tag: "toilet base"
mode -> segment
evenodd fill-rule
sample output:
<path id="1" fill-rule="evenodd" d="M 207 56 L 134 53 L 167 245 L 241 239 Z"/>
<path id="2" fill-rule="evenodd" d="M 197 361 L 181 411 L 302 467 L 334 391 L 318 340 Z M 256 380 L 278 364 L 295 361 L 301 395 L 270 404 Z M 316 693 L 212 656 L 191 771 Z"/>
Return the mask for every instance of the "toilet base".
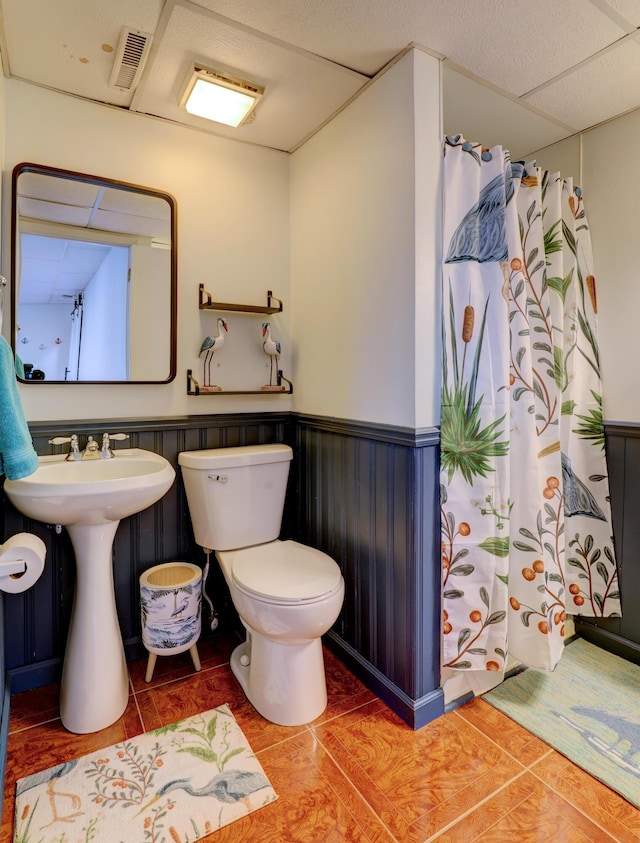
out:
<path id="1" fill-rule="evenodd" d="M 281 645 L 248 629 L 247 640 L 233 650 L 230 662 L 232 671 L 252 705 L 268 721 L 284 726 L 298 726 L 311 722 L 322 714 L 328 704 L 321 638 L 299 644 Z M 246 661 L 250 657 L 250 662 L 245 666 L 241 661 Z"/>

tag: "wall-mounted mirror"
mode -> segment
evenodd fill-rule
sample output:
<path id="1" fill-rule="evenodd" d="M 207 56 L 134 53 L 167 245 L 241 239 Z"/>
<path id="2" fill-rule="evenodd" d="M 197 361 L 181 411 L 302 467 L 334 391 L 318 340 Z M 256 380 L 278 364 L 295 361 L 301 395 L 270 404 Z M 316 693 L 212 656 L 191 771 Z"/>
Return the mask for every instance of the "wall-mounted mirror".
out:
<path id="1" fill-rule="evenodd" d="M 99 382 L 166 383 L 176 376 L 177 281 L 175 200 L 167 193 L 123 182 L 25 162 L 14 167 L 12 183 L 12 244 L 11 267 L 12 299 L 12 340 L 19 377 L 26 383 L 95 383 Z"/>

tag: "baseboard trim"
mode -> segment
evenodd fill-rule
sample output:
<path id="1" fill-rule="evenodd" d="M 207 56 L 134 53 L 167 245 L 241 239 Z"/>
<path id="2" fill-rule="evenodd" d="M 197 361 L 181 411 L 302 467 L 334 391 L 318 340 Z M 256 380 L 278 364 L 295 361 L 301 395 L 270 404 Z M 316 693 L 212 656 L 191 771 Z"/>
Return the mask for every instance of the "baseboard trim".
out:
<path id="1" fill-rule="evenodd" d="M 292 418 L 296 423 L 311 427 L 315 430 L 325 431 L 394 444 L 412 447 L 422 447 L 435 446 L 439 444 L 440 434 L 439 428 L 435 427 L 421 428 L 412 428 L 400 426 L 324 416 L 313 415 L 301 413 L 291 413 Z"/>
<path id="2" fill-rule="evenodd" d="M 162 430 L 182 430 L 204 427 L 224 427 L 236 425 L 258 425 L 266 420 L 277 424 L 298 423 L 308 425 L 318 430 L 323 430 L 395 444 L 418 447 L 439 445 L 440 431 L 438 426 L 416 428 L 342 418 L 284 411 L 267 413 L 247 413 L 217 414 L 100 420 L 101 425 L 135 433 Z M 28 424 L 32 435 L 47 435 L 66 432 L 72 428 L 80 433 L 95 430 L 96 420 L 77 420 L 33 421 Z"/>
<path id="3" fill-rule="evenodd" d="M 636 438 L 640 437 L 640 423 L 636 422 L 629 422 L 613 420 L 609 421 L 605 420 L 604 422 L 605 434 L 613 436 L 623 436 L 632 438 Z"/>
<path id="4" fill-rule="evenodd" d="M 148 656 L 149 654 L 142 642 L 141 634 L 139 635 L 123 641 L 123 643 L 125 654 L 125 659 L 128 665 L 131 662 Z M 169 650 L 168 652 L 169 656 L 171 653 Z"/>
<path id="5" fill-rule="evenodd" d="M 413 699 L 393 683 L 338 635 L 330 630 L 324 638 L 325 645 L 363 682 L 366 687 L 374 693 L 414 730 L 421 728 L 444 713 L 444 696 L 442 688 L 438 688 L 418 699 Z"/>
<path id="6" fill-rule="evenodd" d="M 238 425 L 260 425 L 266 420 L 275 423 L 288 423 L 293 415 L 288 410 L 269 413 L 242 413 L 155 417 L 149 417 L 110 419 L 99 419 L 100 426 L 134 433 L 163 430 L 183 430 L 205 427 L 224 427 Z M 30 432 L 35 435 L 43 434 L 64 433 L 71 429 L 80 433 L 94 432 L 98 421 L 94 419 L 77 420 L 32 421 L 28 424 Z"/>
<path id="7" fill-rule="evenodd" d="M 576 631 L 578 635 L 591 643 L 596 645 L 635 664 L 640 665 L 640 645 L 628 639 L 622 637 L 616 634 L 595 626 L 589 623 L 585 623 L 576 618 Z"/>
<path id="8" fill-rule="evenodd" d="M 42 662 L 8 670 L 7 675 L 7 684 L 12 694 L 55 683 L 60 681 L 62 663 L 62 659 L 51 659 Z"/>
<path id="9" fill-rule="evenodd" d="M 2 817 L 5 776 L 9 729 L 10 705 L 10 698 L 11 694 L 8 679 L 3 690 L 3 695 L 2 716 L 0 720 L 0 815 Z"/>

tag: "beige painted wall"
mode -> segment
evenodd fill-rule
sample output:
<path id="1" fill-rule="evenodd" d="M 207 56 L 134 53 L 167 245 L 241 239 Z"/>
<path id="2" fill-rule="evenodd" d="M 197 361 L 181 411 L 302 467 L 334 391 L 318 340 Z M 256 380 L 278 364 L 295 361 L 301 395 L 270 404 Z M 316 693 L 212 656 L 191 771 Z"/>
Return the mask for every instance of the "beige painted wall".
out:
<path id="1" fill-rule="evenodd" d="M 291 157 L 292 293 L 296 391 L 294 404 L 296 411 L 412 427 L 432 425 L 437 419 L 437 373 L 439 368 L 437 298 L 437 259 L 440 155 L 439 62 L 421 51 L 412 51 L 379 78 L 368 89 Z"/>
<path id="2" fill-rule="evenodd" d="M 439 167 L 441 144 L 439 62 L 422 51 L 412 51 L 380 78 L 293 156 L 220 138 L 8 80 L 6 102 L 5 197 L 14 164 L 29 161 L 130 181 L 174 194 L 178 208 L 178 374 L 173 384 L 152 386 L 22 385 L 21 394 L 28 420 L 109 418 L 295 409 L 303 412 L 412 427 L 431 426 L 438 419 L 439 323 L 438 311 Z M 293 400 L 288 397 L 186 397 L 186 368 L 200 369 L 197 354 L 202 337 L 215 331 L 215 315 L 197 311 L 197 292 L 200 281 L 221 301 L 265 302 L 267 288 L 285 301 L 285 313 L 272 318 L 274 336 L 284 345 L 281 366 L 296 384 Z M 214 360 L 216 382 L 231 389 L 245 386 L 249 377 L 266 383 L 268 361 L 260 349 L 260 317 L 226 314 L 231 328 L 224 348 Z M 9 235 L 8 209 L 4 221 L 5 243 Z"/>
<path id="3" fill-rule="evenodd" d="M 539 166 L 551 172 L 560 172 L 564 178 L 573 178 L 575 185 L 582 185 L 581 167 L 582 163 L 581 150 L 581 135 L 575 135 L 571 137 L 533 153 L 529 156 L 528 160 L 535 160 Z"/>
<path id="4" fill-rule="evenodd" d="M 4 159 L 4 144 L 6 120 L 5 119 L 5 89 L 6 81 L 4 76 L 0 76 L 0 164 Z M 0 333 L 3 329 L 3 325 L 9 325 L 11 320 L 9 311 L 10 301 L 7 290 L 4 290 L 2 297 L 2 307 L 0 307 Z M 5 261 L 6 251 L 4 237 L 0 237 L 0 268 L 4 265 Z M 2 219 L 5 206 L 4 193 L 0 189 L 0 220 Z M 4 270 L 0 270 L 5 275 Z"/>
<path id="5" fill-rule="evenodd" d="M 0 86 L 1 144 L 4 148 L 2 273 L 9 274 L 9 175 L 16 162 L 31 161 L 132 181 L 171 192 L 178 201 L 178 273 L 179 283 L 178 374 L 173 384 L 157 386 L 20 386 L 28 419 L 129 417 L 287 409 L 413 427 L 438 424 L 439 310 L 437 261 L 440 154 L 439 64 L 435 58 L 413 50 L 292 156 L 224 139 L 40 89 L 17 80 L 3 80 Z M 640 112 L 636 112 L 532 154 L 542 166 L 572 175 L 583 186 L 592 234 L 597 276 L 605 419 L 640 422 L 640 394 L 633 377 L 638 332 L 634 318 L 640 307 L 640 285 L 636 279 L 637 203 L 640 163 L 631 151 L 640 136 Z M 294 377 L 294 397 L 186 397 L 185 369 L 199 369 L 197 354 L 202 337 L 214 331 L 214 316 L 197 311 L 197 291 L 200 281 L 220 299 L 262 303 L 269 288 L 286 302 L 284 313 L 274 319 L 274 333 L 283 345 L 282 369 Z M 216 375 L 230 386 L 266 378 L 267 360 L 260 355 L 259 318 L 234 316 Z M 5 295 L 4 335 L 9 335 L 8 299 Z"/>
<path id="6" fill-rule="evenodd" d="M 640 422 L 640 380 L 637 374 L 637 361 L 640 355 L 640 333 L 637 316 L 640 311 L 640 272 L 638 258 L 638 245 L 640 241 L 640 216 L 638 212 L 638 195 L 640 188 L 640 162 L 635 151 L 640 141 L 640 110 L 584 134 L 582 141 L 583 151 L 583 185 L 586 209 L 591 228 L 597 288 L 605 420 Z"/>
<path id="7" fill-rule="evenodd" d="M 265 304 L 268 288 L 285 301 L 285 311 L 274 318 L 274 336 L 283 342 L 282 367 L 286 373 L 292 368 L 289 248 L 289 158 L 286 154 L 229 140 L 52 92 L 15 80 L 6 80 L 4 179 L 5 205 L 3 243 L 9 243 L 10 172 L 16 163 L 28 161 L 129 181 L 171 193 L 178 202 L 178 350 L 177 377 L 171 384 L 147 386 L 100 385 L 24 385 L 19 388 L 28 420 L 108 418 L 261 411 L 289 409 L 292 401 L 288 396 L 207 397 L 189 398 L 186 394 L 186 368 L 199 369 L 198 353 L 202 337 L 215 331 L 215 315 L 198 311 L 198 285 L 201 281 L 218 300 Z M 263 384 L 268 378 L 267 360 L 261 349 L 260 317 L 227 314 L 230 328 L 225 347 L 219 354 L 218 381 L 229 388 Z M 9 272 L 9 253 L 3 249 L 3 273 Z M 4 333 L 8 337 L 9 320 L 5 318 Z"/>
<path id="8" fill-rule="evenodd" d="M 640 184 L 640 161 L 634 151 L 640 142 L 640 111 L 636 111 L 538 152 L 535 157 L 543 167 L 556 169 L 574 176 L 574 182 L 581 185 L 584 193 L 586 214 L 590 224 L 596 277 L 604 414 L 606 420 L 640 423 L 640 390 L 635 372 L 639 337 L 636 315 L 640 310 L 640 275 L 637 251 L 640 227 L 637 209 Z"/>

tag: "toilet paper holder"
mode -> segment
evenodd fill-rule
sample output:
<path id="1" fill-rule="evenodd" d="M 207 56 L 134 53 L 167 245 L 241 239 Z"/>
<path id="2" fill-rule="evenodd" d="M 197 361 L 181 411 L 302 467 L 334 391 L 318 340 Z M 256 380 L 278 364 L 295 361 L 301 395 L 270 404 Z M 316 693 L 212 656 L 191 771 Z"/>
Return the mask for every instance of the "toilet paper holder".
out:
<path id="1" fill-rule="evenodd" d="M 23 592 L 34 586 L 44 571 L 46 555 L 46 548 L 44 542 L 34 534 L 23 532 L 12 536 L 0 545 L 0 592 L 15 594 Z"/>
<path id="2" fill-rule="evenodd" d="M 26 573 L 27 566 L 25 560 L 10 560 L 4 561 L 0 560 L 0 577 L 13 575 L 14 576 L 20 575 Z"/>

